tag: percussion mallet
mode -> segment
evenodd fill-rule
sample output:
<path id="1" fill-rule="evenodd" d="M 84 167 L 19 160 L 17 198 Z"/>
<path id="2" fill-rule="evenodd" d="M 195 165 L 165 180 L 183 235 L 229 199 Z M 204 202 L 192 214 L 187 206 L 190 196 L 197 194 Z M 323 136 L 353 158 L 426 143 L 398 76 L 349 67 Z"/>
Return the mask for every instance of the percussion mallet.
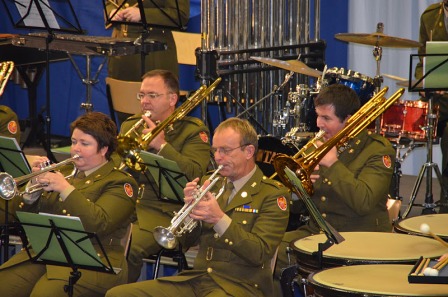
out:
<path id="1" fill-rule="evenodd" d="M 426 269 L 425 270 L 424 275 L 427 276 L 438 276 L 441 269 L 443 269 L 448 263 L 448 258 L 445 258 L 445 259 L 438 262 L 431 268 L 429 267 Z"/>
<path id="2" fill-rule="evenodd" d="M 422 225 L 421 223 L 420 229 L 423 233 L 431 235 L 433 238 L 441 243 L 446 247 L 448 248 L 448 243 L 446 242 L 437 235 L 432 232 L 428 224 L 424 223 Z"/>

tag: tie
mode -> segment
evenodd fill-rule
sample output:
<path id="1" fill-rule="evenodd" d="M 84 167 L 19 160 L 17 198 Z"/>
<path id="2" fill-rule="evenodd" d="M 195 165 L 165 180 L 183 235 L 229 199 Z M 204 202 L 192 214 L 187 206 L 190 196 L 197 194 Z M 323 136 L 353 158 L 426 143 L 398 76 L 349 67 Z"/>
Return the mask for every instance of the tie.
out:
<path id="1" fill-rule="evenodd" d="M 86 177 L 85 172 L 83 171 L 78 171 L 74 177 L 73 180 L 73 182 L 77 182 Z"/>
<path id="2" fill-rule="evenodd" d="M 228 205 L 230 199 L 229 199 L 231 195 L 234 188 L 234 186 L 232 182 L 227 182 L 225 186 L 225 190 L 223 194 L 223 204 L 224 206 Z"/>

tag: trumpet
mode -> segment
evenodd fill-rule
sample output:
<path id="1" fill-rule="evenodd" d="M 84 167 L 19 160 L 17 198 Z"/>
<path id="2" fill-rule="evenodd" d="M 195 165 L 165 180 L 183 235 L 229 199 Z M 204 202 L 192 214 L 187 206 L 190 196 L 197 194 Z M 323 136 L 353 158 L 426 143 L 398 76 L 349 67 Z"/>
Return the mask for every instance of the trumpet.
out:
<path id="1" fill-rule="evenodd" d="M 192 230 L 196 227 L 198 222 L 190 217 L 189 216 L 195 206 L 201 201 L 203 197 L 216 183 L 221 177 L 215 177 L 218 172 L 224 167 L 221 164 L 217 169 L 207 180 L 212 182 L 204 189 L 198 188 L 193 195 L 194 199 L 189 203 L 184 205 L 175 215 L 171 221 L 171 225 L 167 228 L 160 226 L 156 227 L 153 234 L 156 241 L 163 247 L 167 249 L 172 249 L 176 247 L 177 243 L 177 237 L 181 237 L 184 233 L 193 231 Z M 222 192 L 222 191 L 214 198 L 218 199 Z"/>
<path id="2" fill-rule="evenodd" d="M 18 192 L 18 186 L 23 184 L 33 178 L 46 172 L 51 171 L 68 164 L 73 162 L 78 159 L 79 159 L 79 155 L 74 155 L 74 156 L 61 162 L 48 166 L 38 171 L 16 178 L 14 178 L 9 174 L 5 172 L 0 172 L 0 197 L 5 200 L 11 200 L 14 196 L 18 195 L 29 194 L 37 191 L 43 188 L 48 185 L 43 185 L 39 184 L 33 186 L 24 192 Z M 64 178 L 70 177 L 69 175 Z"/>

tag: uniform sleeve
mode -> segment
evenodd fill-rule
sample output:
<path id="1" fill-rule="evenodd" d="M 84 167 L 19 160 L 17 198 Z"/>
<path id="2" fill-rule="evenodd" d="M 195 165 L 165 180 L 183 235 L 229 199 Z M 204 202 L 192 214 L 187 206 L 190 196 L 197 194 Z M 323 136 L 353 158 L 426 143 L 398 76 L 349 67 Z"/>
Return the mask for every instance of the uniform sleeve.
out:
<path id="1" fill-rule="evenodd" d="M 378 142 L 376 142 L 363 150 L 365 162 L 356 165 L 360 170 L 355 170 L 347 168 L 341 161 L 337 161 L 334 165 L 329 168 L 321 168 L 321 187 L 328 187 L 325 192 L 333 192 L 345 202 L 347 206 L 360 215 L 368 214 L 380 201 L 385 199 L 386 192 L 388 193 L 393 170 L 393 166 L 392 162 L 394 155 L 393 149 Z"/>
<path id="2" fill-rule="evenodd" d="M 94 230 L 99 236 L 106 235 L 111 233 L 132 215 L 134 211 L 138 188 L 135 180 L 125 173 L 119 172 L 115 172 L 100 182 L 104 183 L 102 187 L 97 190 L 100 192 L 97 199 L 93 201 L 89 197 L 88 192 L 82 192 L 76 189 L 71 193 L 63 203 L 66 210 L 73 216 L 79 216 L 86 230 Z"/>
<path id="3" fill-rule="evenodd" d="M 190 125 L 191 129 L 186 129 L 182 132 L 185 139 L 181 149 L 178 151 L 168 142 L 160 153 L 160 155 L 177 163 L 182 172 L 184 172 L 189 180 L 191 180 L 197 177 L 202 177 L 205 173 L 210 160 L 210 153 L 209 132 L 206 126 L 202 125 L 203 126 Z"/>

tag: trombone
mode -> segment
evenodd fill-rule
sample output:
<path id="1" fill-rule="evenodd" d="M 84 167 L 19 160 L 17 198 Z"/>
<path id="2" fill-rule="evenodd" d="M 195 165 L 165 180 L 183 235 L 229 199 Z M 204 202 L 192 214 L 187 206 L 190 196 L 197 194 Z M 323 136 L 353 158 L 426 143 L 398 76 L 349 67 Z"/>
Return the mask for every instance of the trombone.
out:
<path id="1" fill-rule="evenodd" d="M 58 168 L 73 162 L 78 159 L 79 159 L 79 155 L 74 155 L 74 156 L 61 162 L 48 166 L 38 171 L 17 178 L 13 178 L 11 175 L 6 172 L 0 172 L 0 198 L 7 200 L 11 200 L 14 196 L 18 195 L 26 194 L 30 194 L 40 190 L 48 185 L 38 184 L 33 186 L 26 191 L 22 192 L 18 192 L 18 186 L 21 185 L 35 177 L 49 171 L 52 171 Z M 69 175 L 64 178 L 70 177 Z"/>

